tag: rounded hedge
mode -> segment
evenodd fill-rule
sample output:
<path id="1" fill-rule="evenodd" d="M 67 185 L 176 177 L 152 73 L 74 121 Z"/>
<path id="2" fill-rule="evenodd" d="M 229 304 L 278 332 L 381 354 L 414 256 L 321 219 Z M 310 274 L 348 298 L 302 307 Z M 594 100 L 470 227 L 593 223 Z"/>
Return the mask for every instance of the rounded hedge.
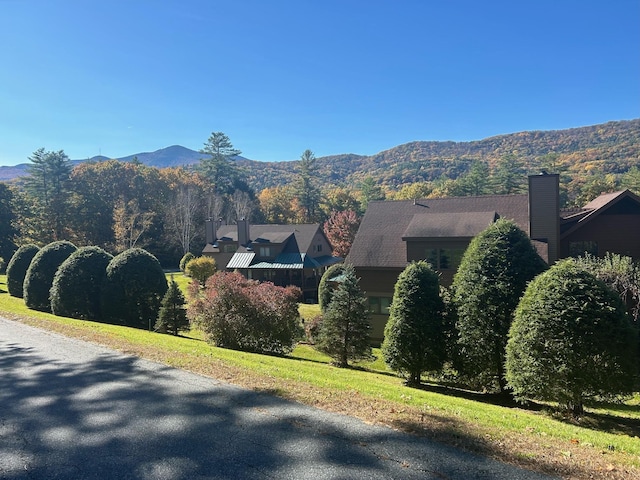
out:
<path id="1" fill-rule="evenodd" d="M 452 284 L 453 298 L 457 311 L 457 321 L 458 341 L 455 366 L 463 379 L 473 388 L 504 391 L 506 386 L 504 378 L 504 361 L 506 342 L 514 311 L 529 281 L 548 267 L 538 254 L 526 233 L 511 220 L 499 219 L 473 239 L 466 250 Z"/>
<path id="2" fill-rule="evenodd" d="M 620 297 L 610 288 L 591 274 L 579 268 L 573 258 L 558 263 L 530 283 L 517 308 L 506 348 L 506 378 L 516 398 L 557 402 L 577 414 L 581 413 L 584 400 L 591 398 L 604 398 L 632 393 L 635 385 L 637 333 L 630 321 Z"/>
<path id="3" fill-rule="evenodd" d="M 322 312 L 326 311 L 331 300 L 335 287 L 328 281 L 331 279 L 339 276 L 343 274 L 345 269 L 345 264 L 335 264 L 327 269 L 322 276 L 318 288 L 318 301 Z"/>
<path id="4" fill-rule="evenodd" d="M 61 264 L 78 248 L 70 242 L 66 241 L 57 241 L 49 244 L 38 251 L 31 262 L 26 274 L 23 287 L 24 297 L 25 303 L 28 308 L 41 311 L 51 312 L 50 292 L 56 272 Z"/>
<path id="5" fill-rule="evenodd" d="M 101 302 L 101 291 L 106 275 L 106 269 L 113 256 L 97 246 L 87 246 L 77 250 L 62 263 L 55 274 L 50 294 L 52 312 L 56 315 L 89 320 L 101 320 L 100 306 Z"/>
<path id="6" fill-rule="evenodd" d="M 27 271 L 32 260 L 38 252 L 40 248 L 34 244 L 27 244 L 20 247 L 14 254 L 10 260 L 6 270 L 8 291 L 11 296 L 23 298 L 23 286 Z"/>
<path id="7" fill-rule="evenodd" d="M 382 351 L 386 364 L 393 370 L 405 376 L 409 384 L 416 385 L 420 383 L 421 373 L 441 370 L 445 359 L 446 351 L 443 324 L 444 304 L 440 295 L 439 277 L 426 261 L 411 262 L 400 275 L 395 285 L 393 300 L 390 309 L 389 319 L 385 327 L 385 336 L 382 345 Z"/>
<path id="8" fill-rule="evenodd" d="M 157 258 L 148 252 L 140 248 L 134 248 L 123 252 L 112 259 L 106 268 L 106 277 L 101 296 L 101 304 L 102 318 L 106 322 L 140 328 L 151 329 L 156 321 L 162 300 L 168 288 L 165 275 Z"/>

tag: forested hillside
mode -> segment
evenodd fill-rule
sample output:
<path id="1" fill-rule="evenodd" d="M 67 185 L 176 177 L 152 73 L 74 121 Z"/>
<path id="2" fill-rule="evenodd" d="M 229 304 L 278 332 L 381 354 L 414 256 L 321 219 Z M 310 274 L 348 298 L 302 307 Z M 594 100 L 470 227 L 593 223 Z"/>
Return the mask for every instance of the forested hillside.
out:
<path id="1" fill-rule="evenodd" d="M 398 146 L 371 156 L 348 154 L 317 158 L 318 174 L 326 184 L 356 185 L 369 176 L 385 187 L 399 187 L 410 183 L 432 181 L 444 176 L 454 179 L 468 172 L 474 161 L 484 162 L 492 170 L 502 158 L 512 157 L 522 163 L 526 173 L 534 173 L 541 169 L 553 166 L 567 174 L 570 178 L 595 174 L 622 174 L 634 166 L 640 165 L 640 118 L 628 121 L 617 121 L 599 125 L 555 131 L 531 131 L 497 136 L 478 141 L 466 142 L 416 141 Z M 243 160 L 238 163 L 246 169 L 248 182 L 256 191 L 289 183 L 295 178 L 295 167 L 298 162 L 259 162 Z"/>

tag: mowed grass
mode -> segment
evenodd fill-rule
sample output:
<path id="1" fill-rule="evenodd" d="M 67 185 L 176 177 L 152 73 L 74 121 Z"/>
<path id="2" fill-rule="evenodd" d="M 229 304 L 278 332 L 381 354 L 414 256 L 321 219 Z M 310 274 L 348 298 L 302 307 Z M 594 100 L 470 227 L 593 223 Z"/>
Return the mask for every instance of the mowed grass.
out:
<path id="1" fill-rule="evenodd" d="M 356 364 L 354 368 L 342 369 L 331 366 L 329 358 L 305 344 L 301 344 L 287 357 L 266 356 L 217 348 L 205 342 L 201 333 L 195 331 L 176 337 L 141 330 L 58 317 L 49 314 L 28 310 L 21 299 L 11 297 L 5 292 L 4 277 L 0 277 L 0 314 L 29 324 L 111 347 L 127 353 L 210 376 L 256 390 L 268 392 L 313 406 L 358 417 L 368 422 L 384 424 L 529 468 L 570 478 L 628 479 L 640 477 L 640 396 L 622 404 L 594 404 L 582 419 L 566 418 L 543 405 L 535 405 L 525 408 L 501 398 L 449 388 L 433 383 L 418 389 L 405 387 L 402 380 L 387 370 L 377 349 L 375 361 Z M 307 319 L 319 314 L 318 305 L 300 305 L 301 314 Z M 184 289 L 190 280 L 179 273 L 174 273 L 174 278 Z"/>

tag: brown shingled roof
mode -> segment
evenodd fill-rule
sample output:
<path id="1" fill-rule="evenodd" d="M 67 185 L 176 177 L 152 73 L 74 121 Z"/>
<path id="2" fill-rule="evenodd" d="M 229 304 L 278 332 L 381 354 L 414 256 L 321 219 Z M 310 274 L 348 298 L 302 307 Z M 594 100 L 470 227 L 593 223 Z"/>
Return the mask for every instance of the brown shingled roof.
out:
<path id="1" fill-rule="evenodd" d="M 527 233 L 529 231 L 528 196 L 524 195 L 496 195 L 472 197 L 458 197 L 401 201 L 376 201 L 370 202 L 346 261 L 357 267 L 383 267 L 403 268 L 407 265 L 406 245 L 402 238 L 407 232 L 412 220 L 420 215 L 420 224 L 425 225 L 431 217 L 436 224 L 443 225 L 448 214 L 456 214 L 458 218 L 472 219 L 475 224 L 486 219 L 488 212 L 497 213 L 500 217 L 512 220 Z"/>

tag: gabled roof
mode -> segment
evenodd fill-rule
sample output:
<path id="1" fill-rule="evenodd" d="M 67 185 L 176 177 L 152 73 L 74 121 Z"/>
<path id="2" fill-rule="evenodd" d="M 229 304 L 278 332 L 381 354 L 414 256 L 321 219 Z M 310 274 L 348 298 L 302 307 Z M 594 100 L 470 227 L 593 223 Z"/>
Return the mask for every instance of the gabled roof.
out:
<path id="1" fill-rule="evenodd" d="M 313 239 L 318 231 L 323 234 L 320 224 L 305 224 L 285 225 L 263 224 L 251 224 L 249 228 L 249 235 L 251 240 L 260 243 L 285 244 L 293 234 L 299 250 L 299 252 L 305 253 L 309 251 Z M 217 237 L 219 241 L 238 241 L 237 225 L 222 225 L 217 232 Z"/>
<path id="2" fill-rule="evenodd" d="M 581 211 L 570 216 L 566 216 L 563 220 L 564 226 L 561 236 L 565 237 L 570 234 L 581 228 L 586 224 L 616 205 L 619 205 L 626 201 L 635 202 L 640 209 L 640 197 L 627 189 L 620 191 L 614 192 L 601 195 L 585 205 Z"/>
<path id="3" fill-rule="evenodd" d="M 495 195 L 471 197 L 459 197 L 398 201 L 376 201 L 370 202 L 346 261 L 358 267 L 404 268 L 407 264 L 406 245 L 402 236 L 416 233 L 416 229 L 421 225 L 426 226 L 431 218 L 439 230 L 444 234 L 446 229 L 444 225 L 448 216 L 451 221 L 455 216 L 460 223 L 460 230 L 465 237 L 493 214 L 513 221 L 526 232 L 529 232 L 528 195 Z M 445 233 L 454 233 L 455 227 Z"/>

